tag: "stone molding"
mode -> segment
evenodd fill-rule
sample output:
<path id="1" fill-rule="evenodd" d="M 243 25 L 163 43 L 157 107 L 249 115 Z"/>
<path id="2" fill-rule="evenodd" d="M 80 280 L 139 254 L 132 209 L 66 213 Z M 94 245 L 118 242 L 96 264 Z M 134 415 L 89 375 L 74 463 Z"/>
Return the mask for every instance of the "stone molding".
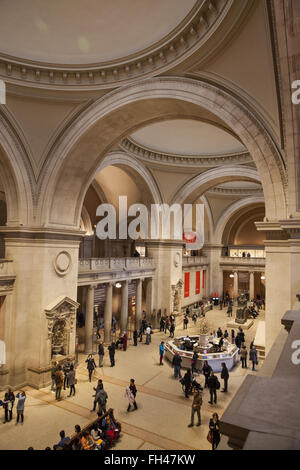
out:
<path id="1" fill-rule="evenodd" d="M 248 164 L 253 161 L 249 151 L 226 154 L 201 154 L 193 156 L 189 155 L 182 155 L 156 151 L 137 143 L 131 138 L 124 138 L 120 144 L 121 149 L 127 152 L 131 155 L 150 163 L 158 163 L 164 165 L 197 167 L 211 167 L 236 164 Z"/>
<path id="2" fill-rule="evenodd" d="M 231 9 L 233 4 L 233 0 L 197 0 L 195 5 L 183 21 L 169 34 L 148 48 L 123 58 L 95 64 L 83 65 L 52 64 L 12 57 L 4 54 L 0 55 L 0 75 L 6 82 L 17 83 L 38 88 L 48 88 L 65 89 L 69 87 L 78 89 L 95 87 L 100 88 L 106 88 L 126 83 L 139 78 L 143 78 L 167 71 L 172 66 L 177 65 L 207 42 Z"/>
<path id="3" fill-rule="evenodd" d="M 58 320 L 65 320 L 66 322 L 67 328 L 69 331 L 73 331 L 76 325 L 76 311 L 80 304 L 76 302 L 68 297 L 62 296 L 56 301 L 45 309 L 45 313 L 47 321 L 48 339 L 51 339 L 52 337 L 54 323 Z"/>

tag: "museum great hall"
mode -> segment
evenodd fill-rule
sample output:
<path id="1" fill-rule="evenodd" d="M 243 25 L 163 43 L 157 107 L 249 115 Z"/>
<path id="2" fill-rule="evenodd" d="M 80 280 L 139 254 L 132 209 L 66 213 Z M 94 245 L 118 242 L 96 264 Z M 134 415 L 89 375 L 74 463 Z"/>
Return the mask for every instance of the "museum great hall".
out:
<path id="1" fill-rule="evenodd" d="M 8 388 L 27 391 L 24 428 L 0 424 L 0 449 L 44 448 L 55 443 L 62 428 L 71 436 L 75 423 L 85 427 L 93 418 L 90 412 L 93 389 L 88 380 L 85 359 L 93 352 L 97 363 L 97 327 L 105 347 L 104 368 L 98 368 L 92 384 L 101 377 L 116 417 L 122 424 L 122 436 L 115 449 L 210 449 L 206 437 L 210 415 L 217 410 L 221 421 L 222 449 L 300 449 L 299 362 L 292 359 L 295 349 L 300 346 L 300 152 L 300 105 L 292 101 L 296 80 L 300 86 L 300 0 L 32 0 L 3 0 L 0 4 L 0 237 L 0 399 Z M 258 316 L 245 325 L 246 346 L 253 342 L 259 352 L 259 371 L 244 370 L 238 361 L 230 371 L 229 393 L 221 396 L 215 409 L 203 400 L 201 428 L 187 429 L 191 401 L 186 402 L 179 383 L 174 380 L 171 362 L 165 359 L 165 368 L 159 368 L 159 344 L 170 339 L 160 329 L 161 316 L 175 314 L 175 336 L 183 336 L 183 317 L 187 310 L 205 313 L 210 330 L 239 328 L 234 323 L 241 295 L 264 304 Z M 131 211 L 125 221 L 120 216 L 119 198 L 125 197 L 136 211 L 158 205 L 204 207 L 204 245 L 199 249 L 190 250 L 186 238 L 166 237 L 148 237 L 142 231 L 136 240 L 119 235 L 134 219 Z M 76 361 L 77 395 L 57 402 L 50 390 L 53 359 Z M 102 240 L 96 235 L 102 208 L 110 204 L 116 208 L 117 238 Z M 135 378 L 140 406 L 134 413 L 125 413 L 124 389 L 131 377 Z M 106 347 L 126 330 L 129 350 L 116 352 L 116 367 L 110 368 Z M 132 335 L 145 319 L 153 328 L 152 344 L 133 346 Z M 220 302 L 226 296 L 233 301 L 233 316 L 230 320 Z M 188 334 L 198 334 L 199 324 L 189 320 Z"/>

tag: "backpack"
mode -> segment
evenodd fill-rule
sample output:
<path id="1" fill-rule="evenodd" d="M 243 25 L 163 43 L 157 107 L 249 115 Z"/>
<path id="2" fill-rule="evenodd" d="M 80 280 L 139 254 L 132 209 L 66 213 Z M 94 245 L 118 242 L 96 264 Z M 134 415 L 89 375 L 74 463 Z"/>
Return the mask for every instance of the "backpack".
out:
<path id="1" fill-rule="evenodd" d="M 216 390 L 219 390 L 221 385 L 220 384 L 219 380 L 218 379 L 217 377 L 216 382 Z"/>

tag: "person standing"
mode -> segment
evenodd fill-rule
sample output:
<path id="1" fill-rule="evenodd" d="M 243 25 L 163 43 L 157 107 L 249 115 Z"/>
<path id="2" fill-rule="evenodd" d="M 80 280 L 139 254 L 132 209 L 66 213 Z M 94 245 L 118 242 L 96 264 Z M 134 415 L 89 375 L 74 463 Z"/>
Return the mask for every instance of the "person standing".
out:
<path id="1" fill-rule="evenodd" d="M 71 365 L 69 360 L 68 359 L 64 362 L 63 367 L 63 372 L 64 376 L 63 389 L 66 390 L 67 382 L 67 378 L 68 374 L 70 371 L 70 365 Z"/>
<path id="2" fill-rule="evenodd" d="M 194 425 L 194 416 L 196 412 L 198 417 L 198 422 L 197 426 L 199 427 L 201 424 L 201 407 L 203 402 L 202 397 L 202 395 L 199 390 L 194 391 L 194 395 L 191 412 L 191 423 L 187 426 L 189 427 L 193 427 Z"/>
<path id="3" fill-rule="evenodd" d="M 133 333 L 133 336 L 134 346 L 137 346 L 138 335 L 138 331 L 135 329 Z"/>
<path id="4" fill-rule="evenodd" d="M 94 370 L 95 372 L 96 366 L 96 364 L 92 354 L 89 354 L 85 362 L 87 363 L 87 367 L 89 376 L 89 382 L 91 382 L 92 374 Z"/>
<path id="5" fill-rule="evenodd" d="M 208 379 L 212 370 L 211 366 L 209 365 L 207 360 L 205 360 L 202 368 L 202 372 L 205 377 L 205 384 L 204 388 L 208 387 Z"/>
<path id="6" fill-rule="evenodd" d="M 225 380 L 224 381 L 224 387 L 222 391 L 222 392 L 226 393 L 228 392 L 228 388 L 229 372 L 225 363 L 222 363 L 221 379 Z"/>
<path id="7" fill-rule="evenodd" d="M 242 368 L 246 368 L 247 370 L 247 362 L 248 352 L 246 348 L 246 346 L 243 346 L 240 353 L 241 360 L 242 364 Z"/>
<path id="8" fill-rule="evenodd" d="M 213 451 L 216 450 L 220 442 L 220 433 L 219 418 L 217 413 L 214 413 L 212 418 L 210 419 L 209 428 L 211 435 L 211 439 L 212 449 Z"/>
<path id="9" fill-rule="evenodd" d="M 55 374 L 58 368 L 58 363 L 56 360 L 53 364 L 53 366 L 51 370 L 51 392 L 55 393 L 54 392 L 55 382 Z"/>
<path id="10" fill-rule="evenodd" d="M 161 317 L 160 322 L 160 332 L 163 332 L 164 331 L 165 323 L 165 318 L 163 317 Z"/>
<path id="11" fill-rule="evenodd" d="M 176 321 L 172 320 L 170 328 L 170 337 L 173 338 L 174 338 L 175 326 L 175 322 Z"/>
<path id="12" fill-rule="evenodd" d="M 235 332 L 232 328 L 231 333 L 231 340 L 232 344 L 235 344 Z"/>
<path id="13" fill-rule="evenodd" d="M 24 409 L 25 405 L 26 395 L 24 391 L 21 391 L 15 395 L 18 400 L 17 405 L 17 417 L 16 424 L 20 423 L 19 422 L 19 418 L 21 417 L 21 421 L 23 424 L 24 420 Z"/>
<path id="14" fill-rule="evenodd" d="M 95 400 L 98 405 L 98 414 L 102 415 L 106 413 L 106 404 L 108 399 L 108 395 L 106 391 L 105 391 L 102 383 L 101 383 L 95 396 Z"/>
<path id="15" fill-rule="evenodd" d="M 258 363 L 258 356 L 257 351 L 254 345 L 252 343 L 252 347 L 250 351 L 249 358 L 251 362 L 252 360 L 252 371 L 256 371 L 255 367 Z"/>
<path id="16" fill-rule="evenodd" d="M 210 394 L 210 399 L 209 404 L 217 403 L 217 390 L 219 387 L 219 382 L 217 377 L 215 376 L 213 371 L 211 371 L 210 375 L 207 382 Z"/>
<path id="17" fill-rule="evenodd" d="M 195 312 L 192 317 L 193 323 L 194 321 L 194 326 L 196 326 L 197 320 L 197 315 Z"/>
<path id="18" fill-rule="evenodd" d="M 102 342 L 101 341 L 98 347 L 99 364 L 99 368 L 103 367 L 104 352 L 104 347 Z"/>
<path id="19" fill-rule="evenodd" d="M 139 332 L 139 337 L 141 343 L 143 340 L 143 326 L 141 325 Z"/>
<path id="20" fill-rule="evenodd" d="M 70 370 L 67 375 L 67 384 L 69 388 L 70 386 L 70 391 L 68 396 L 71 397 L 73 393 L 74 397 L 75 395 L 76 389 L 75 391 L 76 378 L 75 373 L 74 366 L 72 363 L 70 366 Z"/>
<path id="21" fill-rule="evenodd" d="M 124 332 L 123 337 L 123 351 L 126 351 L 127 349 L 127 345 L 128 337 L 126 332 Z"/>
<path id="22" fill-rule="evenodd" d="M 162 341 L 159 348 L 160 360 L 160 365 L 163 365 L 163 360 L 164 354 L 166 350 L 164 346 L 164 342 Z"/>
<path id="23" fill-rule="evenodd" d="M 181 367 L 182 359 L 179 354 L 178 352 L 174 355 L 173 359 L 172 364 L 174 368 L 174 376 L 176 380 L 179 377 L 180 380 L 182 378 L 181 373 Z"/>
<path id="24" fill-rule="evenodd" d="M 102 379 L 99 379 L 97 384 L 97 388 L 93 387 L 94 392 L 95 390 L 95 395 L 93 395 L 94 399 L 93 405 L 93 409 L 89 411 L 92 412 L 96 411 L 97 401 L 98 395 L 101 388 L 103 388 L 103 384 Z"/>
<path id="25" fill-rule="evenodd" d="M 15 398 L 15 396 L 11 388 L 8 388 L 7 392 L 5 394 L 3 404 L 5 415 L 4 424 L 7 422 L 11 421 L 13 416 L 12 415 Z"/>
<path id="26" fill-rule="evenodd" d="M 167 317 L 165 323 L 164 333 L 166 334 L 167 330 L 170 330 L 170 321 L 169 317 Z"/>
<path id="27" fill-rule="evenodd" d="M 149 325 L 148 325 L 146 329 L 146 342 L 145 344 L 149 345 L 151 341 L 151 329 Z"/>
<path id="28" fill-rule="evenodd" d="M 115 344 L 114 342 L 108 347 L 110 359 L 111 365 L 111 367 L 114 367 L 115 365 L 115 352 L 116 346 L 115 348 Z"/>
<path id="29" fill-rule="evenodd" d="M 184 329 L 187 329 L 187 324 L 188 326 L 189 320 L 187 314 L 184 316 L 183 325 L 184 323 Z"/>
<path id="30" fill-rule="evenodd" d="M 56 393 L 56 400 L 59 400 L 61 397 L 61 390 L 63 386 L 64 378 L 62 370 L 62 367 L 59 365 L 57 370 L 55 374 Z"/>

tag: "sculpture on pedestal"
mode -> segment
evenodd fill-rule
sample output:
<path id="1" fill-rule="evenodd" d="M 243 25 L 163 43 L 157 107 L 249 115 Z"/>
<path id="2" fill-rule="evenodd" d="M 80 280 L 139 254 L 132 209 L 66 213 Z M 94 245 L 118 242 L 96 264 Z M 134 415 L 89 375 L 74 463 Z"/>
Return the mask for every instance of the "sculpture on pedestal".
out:
<path id="1" fill-rule="evenodd" d="M 172 290 L 172 298 L 173 304 L 171 310 L 174 314 L 175 313 L 179 314 L 181 310 L 182 290 L 183 285 L 183 281 L 181 280 L 179 280 L 177 284 L 171 286 Z"/>
<path id="2" fill-rule="evenodd" d="M 247 320 L 249 310 L 247 306 L 247 299 L 245 295 L 243 294 L 242 294 L 238 297 L 237 302 L 238 300 L 238 307 L 236 313 L 236 323 L 243 324 L 245 324 Z"/>

